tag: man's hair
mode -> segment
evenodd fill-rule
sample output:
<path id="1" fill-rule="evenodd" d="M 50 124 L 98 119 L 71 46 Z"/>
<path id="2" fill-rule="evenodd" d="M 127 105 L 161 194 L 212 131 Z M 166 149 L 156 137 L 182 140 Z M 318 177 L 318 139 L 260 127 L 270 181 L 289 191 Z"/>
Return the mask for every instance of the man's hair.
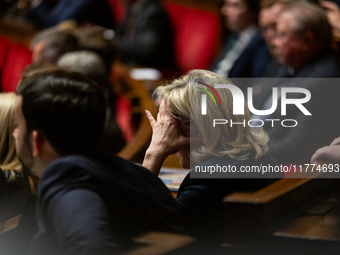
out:
<path id="1" fill-rule="evenodd" d="M 309 31 L 314 35 L 317 42 L 322 46 L 326 47 L 330 47 L 332 43 L 332 30 L 327 18 L 326 12 L 320 7 L 312 3 L 299 1 L 294 1 L 285 3 L 284 7 L 281 13 L 288 13 L 292 15 L 293 19 L 290 25 L 292 32 L 297 35 L 305 33 Z"/>
<path id="2" fill-rule="evenodd" d="M 268 8 L 272 6 L 277 3 L 284 3 L 289 2 L 294 0 L 261 0 L 260 3 L 261 10 L 263 8 Z"/>
<path id="3" fill-rule="evenodd" d="M 91 79 L 96 82 L 101 86 L 106 85 L 107 81 L 107 75 L 106 68 L 104 62 L 101 57 L 97 54 L 93 52 L 89 51 L 76 51 L 70 52 L 65 54 L 61 56 L 56 65 L 66 70 L 76 72 L 81 74 Z"/>
<path id="4" fill-rule="evenodd" d="M 40 131 L 46 138 L 58 154 L 62 156 L 73 154 L 87 154 L 97 150 L 99 146 L 105 120 L 106 106 L 104 95 L 99 87 L 89 79 L 79 74 L 65 71 L 48 71 L 35 74 L 21 81 L 17 89 L 17 94 L 23 98 L 22 111 L 26 121 L 27 135 L 34 130 Z"/>
<path id="5" fill-rule="evenodd" d="M 244 1 L 246 4 L 249 10 L 255 12 L 257 14 L 259 13 L 260 9 L 260 0 L 244 0 Z"/>
<path id="6" fill-rule="evenodd" d="M 103 27 L 95 26 L 90 27 L 82 28 L 77 30 L 77 37 L 79 42 L 79 46 L 80 50 L 86 50 L 94 52 L 100 56 L 103 60 L 106 67 L 107 74 L 111 71 L 111 66 L 114 61 L 116 57 L 116 50 L 114 46 L 114 41 L 112 40 L 114 36 L 113 30 L 110 30 Z"/>
<path id="7" fill-rule="evenodd" d="M 31 50 L 38 42 L 43 42 L 44 46 L 43 51 L 43 56 L 40 62 L 47 63 L 56 63 L 60 56 L 68 52 L 78 50 L 79 46 L 78 40 L 71 30 L 59 30 L 55 28 L 51 28 L 42 31 L 35 36 L 32 40 L 31 45 Z"/>
<path id="8" fill-rule="evenodd" d="M 29 65 L 25 67 L 25 68 L 21 74 L 21 79 L 23 80 L 37 73 L 49 71 L 57 71 L 64 70 L 52 63 L 33 63 Z"/>

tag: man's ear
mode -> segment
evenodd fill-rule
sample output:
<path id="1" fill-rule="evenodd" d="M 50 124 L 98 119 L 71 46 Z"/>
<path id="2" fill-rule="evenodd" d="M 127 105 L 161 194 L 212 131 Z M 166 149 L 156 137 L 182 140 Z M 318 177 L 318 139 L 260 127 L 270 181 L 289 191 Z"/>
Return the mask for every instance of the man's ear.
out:
<path id="1" fill-rule="evenodd" d="M 31 134 L 31 141 L 32 153 L 33 157 L 37 157 L 41 152 L 44 145 L 46 139 L 45 139 L 44 135 L 40 132 L 36 130 L 33 130 Z"/>

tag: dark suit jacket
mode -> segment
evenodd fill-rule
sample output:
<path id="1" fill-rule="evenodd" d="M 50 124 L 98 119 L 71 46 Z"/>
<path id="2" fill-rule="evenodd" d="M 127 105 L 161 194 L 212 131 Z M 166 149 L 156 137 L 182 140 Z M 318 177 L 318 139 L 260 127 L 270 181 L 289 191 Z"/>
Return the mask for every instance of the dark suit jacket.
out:
<path id="1" fill-rule="evenodd" d="M 272 93 L 272 86 L 276 87 L 283 82 L 282 87 L 301 87 L 311 91 L 311 100 L 303 105 L 313 116 L 306 116 L 294 105 L 287 105 L 287 116 L 281 116 L 281 99 L 279 100 L 277 110 L 265 119 L 295 119 L 299 124 L 293 128 L 285 128 L 278 122 L 271 128 L 271 122 L 265 122 L 265 129 L 270 132 L 271 138 L 269 145 L 269 152 L 277 159 L 279 163 L 309 163 L 312 155 L 320 147 L 328 145 L 332 140 L 340 135 L 340 120 L 339 116 L 340 102 L 337 97 L 340 93 L 340 85 L 336 81 L 324 78 L 333 78 L 340 77 L 340 65 L 336 54 L 330 50 L 325 50 L 309 61 L 291 75 L 287 75 L 287 67 L 281 65 L 276 74 L 276 77 L 293 77 L 288 80 L 271 79 L 267 89 L 258 97 L 254 103 L 255 109 L 262 109 L 263 104 Z M 301 94 L 290 93 L 287 98 L 300 98 Z"/>
<path id="2" fill-rule="evenodd" d="M 37 194 L 36 215 L 38 230 L 31 243 L 30 254 L 50 254 L 117 254 L 132 246 L 131 238 L 144 232 L 152 231 L 181 232 L 180 218 L 174 201 L 169 191 L 159 179 L 146 169 L 131 163 L 113 155 L 99 155 L 88 157 L 75 155 L 58 159 L 49 164 L 40 181 Z M 29 224 L 33 219 L 26 220 Z"/>
<path id="3" fill-rule="evenodd" d="M 230 71 L 228 77 L 231 78 L 245 78 L 262 77 L 266 69 L 269 62 L 270 62 L 271 56 L 268 50 L 264 40 L 260 32 L 258 32 L 252 39 L 248 45 L 236 61 Z M 227 42 L 222 55 L 218 60 L 217 63 L 223 59 L 226 53 L 226 48 L 228 43 Z"/>
<path id="4" fill-rule="evenodd" d="M 269 62 L 270 62 L 271 56 L 268 50 L 264 40 L 260 32 L 258 32 L 234 64 L 232 68 L 229 73 L 229 78 L 238 78 L 236 77 L 243 78 L 262 77 L 266 69 Z"/>
<path id="5" fill-rule="evenodd" d="M 258 173 L 226 173 L 225 178 L 209 179 L 206 178 L 202 179 L 193 178 L 188 174 L 183 181 L 178 191 L 176 201 L 180 210 L 183 220 L 185 231 L 191 235 L 203 238 L 205 241 L 209 239 L 214 240 L 220 240 L 222 233 L 225 229 L 223 217 L 222 200 L 223 197 L 236 191 L 255 191 L 268 185 L 280 178 L 284 177 L 283 173 L 266 174 Z M 235 160 L 226 156 L 223 158 L 213 158 L 203 163 L 201 166 L 229 166 L 227 165 L 236 166 L 237 171 L 242 166 L 256 166 L 265 165 L 278 166 L 277 161 L 267 153 L 259 159 L 255 160 L 254 156 L 250 156 L 248 160 Z M 191 172 L 192 174 L 195 170 L 194 168 Z"/>
<path id="6" fill-rule="evenodd" d="M 131 37 L 127 38 L 125 37 L 126 29 L 126 25 L 129 21 L 129 19 L 134 19 L 134 18 L 130 16 L 131 9 L 127 14 L 127 19 L 121 28 L 117 32 L 115 39 L 118 54 L 120 54 L 123 62 L 129 64 L 148 66 L 156 68 L 175 68 L 174 53 L 174 37 L 170 21 L 164 9 L 158 0 L 147 0 L 142 7 L 135 18 L 132 22 L 134 25 L 132 28 L 133 31 Z"/>
<path id="7" fill-rule="evenodd" d="M 76 21 L 80 24 L 86 21 L 88 21 L 97 25 L 109 28 L 114 28 L 114 22 L 113 13 L 110 6 L 106 0 L 60 0 L 57 5 L 52 8 L 44 2 L 29 11 L 28 18 L 43 27 L 48 27 L 53 26 L 63 21 L 71 19 Z"/>

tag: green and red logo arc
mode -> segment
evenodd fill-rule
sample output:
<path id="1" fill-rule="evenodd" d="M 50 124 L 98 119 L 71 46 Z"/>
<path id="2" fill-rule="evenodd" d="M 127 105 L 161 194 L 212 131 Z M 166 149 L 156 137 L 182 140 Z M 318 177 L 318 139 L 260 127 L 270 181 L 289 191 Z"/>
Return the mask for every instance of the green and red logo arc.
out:
<path id="1" fill-rule="evenodd" d="M 222 107 L 222 102 L 220 97 L 217 92 L 212 86 L 199 82 L 198 83 L 207 87 L 208 88 L 215 94 L 219 101 Z M 202 90 L 208 94 L 213 100 L 216 106 L 217 106 L 217 103 L 212 93 L 206 89 L 200 87 L 196 87 L 201 90 Z"/>

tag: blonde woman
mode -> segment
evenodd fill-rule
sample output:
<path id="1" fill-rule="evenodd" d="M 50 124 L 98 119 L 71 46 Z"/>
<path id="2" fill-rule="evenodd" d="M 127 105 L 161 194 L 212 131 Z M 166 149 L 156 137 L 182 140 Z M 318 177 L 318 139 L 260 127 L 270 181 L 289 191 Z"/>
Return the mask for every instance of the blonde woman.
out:
<path id="1" fill-rule="evenodd" d="M 16 97 L 15 93 L 0 93 L 0 166 L 6 178 L 6 195 L 7 193 L 6 205 L 0 205 L 1 214 L 2 214 L 6 220 L 21 213 L 28 197 L 32 194 L 31 187 L 34 187 L 32 179 L 29 178 L 23 174 L 21 170 L 22 168 L 21 164 L 16 154 L 15 147 L 15 142 L 12 135 L 14 128 L 14 105 Z"/>
<path id="2" fill-rule="evenodd" d="M 177 153 L 183 168 L 193 168 L 183 181 L 178 191 L 176 201 L 181 212 L 185 228 L 188 233 L 200 237 L 210 237 L 216 240 L 223 228 L 222 199 L 225 195 L 235 191 L 254 191 L 267 185 L 279 178 L 284 177 L 283 173 L 266 174 L 258 173 L 240 173 L 240 170 L 262 165 L 277 167 L 278 163 L 267 152 L 268 135 L 260 128 L 253 128 L 249 126 L 250 114 L 247 106 L 244 101 L 245 115 L 233 115 L 233 98 L 231 93 L 227 88 L 211 90 L 217 84 L 232 84 L 230 80 L 223 78 L 212 72 L 201 70 L 194 70 L 168 85 L 158 87 L 155 92 L 160 102 L 160 108 L 156 120 L 147 110 L 147 114 L 153 130 L 152 140 L 144 158 L 143 166 L 158 175 L 163 162 L 171 154 Z M 215 99 L 206 96 L 206 115 L 202 115 L 202 95 L 207 94 L 207 90 Z M 226 171 L 219 173 L 206 173 L 207 169 L 213 169 L 218 170 L 218 166 Z M 220 119 L 220 124 L 214 125 L 214 119 Z M 255 122 L 250 124 L 255 127 Z M 196 178 L 191 178 L 196 174 Z"/>

